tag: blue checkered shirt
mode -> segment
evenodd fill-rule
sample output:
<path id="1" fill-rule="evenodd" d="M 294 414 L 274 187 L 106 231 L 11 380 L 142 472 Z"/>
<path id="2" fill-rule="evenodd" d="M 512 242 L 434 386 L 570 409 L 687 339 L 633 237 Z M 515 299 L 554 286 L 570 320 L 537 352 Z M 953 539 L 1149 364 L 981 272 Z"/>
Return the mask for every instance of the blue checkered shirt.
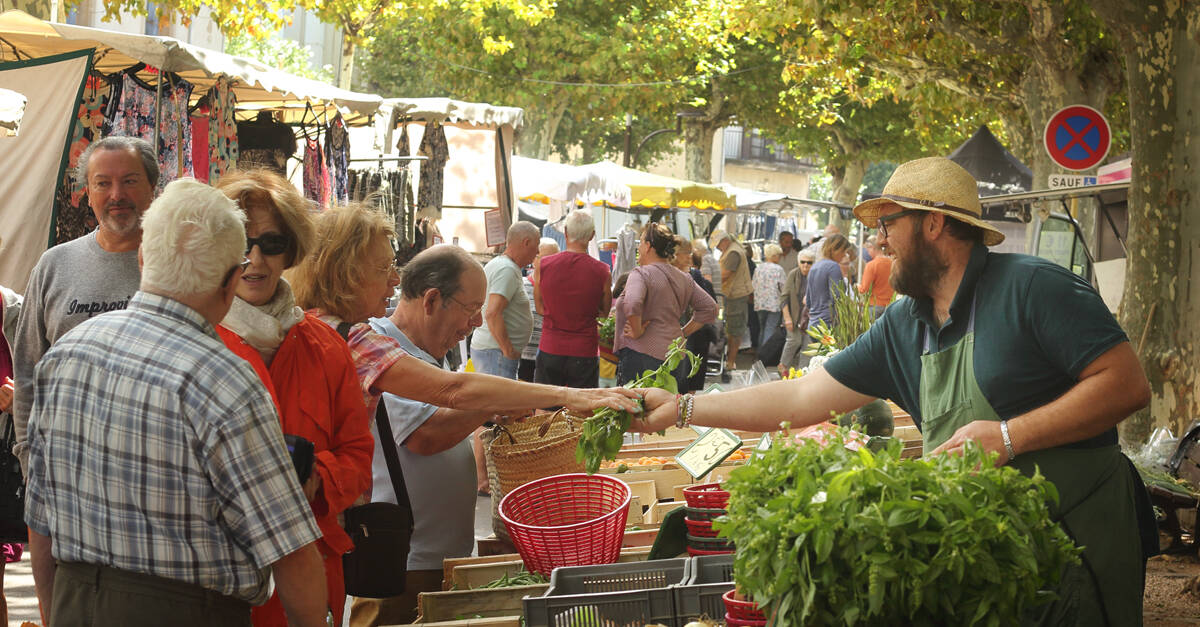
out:
<path id="1" fill-rule="evenodd" d="M 267 567 L 320 536 L 283 441 L 279 419 L 268 393 L 248 363 L 225 348 L 211 324 L 183 303 L 139 291 L 126 309 L 87 320 L 58 340 L 36 366 L 33 385 L 26 522 L 33 531 L 52 538 L 55 559 L 101 565 L 191 583 L 256 604 L 267 599 Z"/>

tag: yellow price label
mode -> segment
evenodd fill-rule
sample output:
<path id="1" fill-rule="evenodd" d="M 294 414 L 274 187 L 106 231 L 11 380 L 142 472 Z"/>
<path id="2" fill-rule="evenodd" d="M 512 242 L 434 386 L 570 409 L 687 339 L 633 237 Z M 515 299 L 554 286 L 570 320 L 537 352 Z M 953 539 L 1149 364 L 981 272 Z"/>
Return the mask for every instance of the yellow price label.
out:
<path id="1" fill-rule="evenodd" d="M 712 470 L 742 446 L 742 440 L 732 432 L 726 429 L 713 428 L 707 431 L 679 453 L 675 458 L 676 462 L 694 478 L 699 478 Z"/>

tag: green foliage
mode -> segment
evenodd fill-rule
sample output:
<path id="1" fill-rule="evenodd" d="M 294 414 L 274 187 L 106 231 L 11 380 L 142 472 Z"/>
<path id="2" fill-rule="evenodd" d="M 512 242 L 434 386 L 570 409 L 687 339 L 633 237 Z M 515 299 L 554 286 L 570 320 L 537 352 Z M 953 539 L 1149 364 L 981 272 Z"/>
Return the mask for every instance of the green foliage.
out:
<path id="1" fill-rule="evenodd" d="M 268 39 L 256 39 L 243 34 L 228 37 L 225 47 L 225 53 L 252 58 L 274 68 L 279 69 L 294 75 L 329 83 L 334 81 L 333 68 L 328 65 L 316 70 L 312 64 L 313 52 L 308 48 L 295 41 L 282 38 L 277 35 Z"/>
<path id="2" fill-rule="evenodd" d="M 614 460 L 623 442 L 623 437 L 632 423 L 632 417 L 628 412 L 607 408 L 594 411 L 593 416 L 584 421 L 582 432 L 577 444 L 576 459 L 584 464 L 588 474 L 596 473 L 603 459 Z M 673 372 L 686 358 L 691 364 L 689 375 L 695 374 L 702 363 L 699 357 L 683 348 L 685 342 L 684 338 L 678 338 L 669 346 L 664 363 L 656 370 L 647 370 L 637 379 L 626 384 L 625 387 L 633 389 L 655 387 L 677 394 L 678 388 Z"/>
<path id="3" fill-rule="evenodd" d="M 898 165 L 899 164 L 887 160 L 874 162 L 869 166 L 863 180 L 862 186 L 860 190 L 860 194 L 881 194 L 884 186 Z"/>
<path id="4" fill-rule="evenodd" d="M 532 573 L 522 570 L 515 573 L 511 574 L 506 573 L 497 579 L 479 586 L 479 588 L 483 588 L 490 589 L 549 583 L 549 578 L 539 573 Z"/>
<path id="5" fill-rule="evenodd" d="M 600 344 L 612 347 L 615 337 L 615 316 L 610 315 L 606 317 L 597 319 L 598 327 L 598 339 Z"/>
<path id="6" fill-rule="evenodd" d="M 894 439 L 878 453 L 847 449 L 848 432 L 844 430 L 826 445 L 810 440 L 794 445 L 784 433 L 760 459 L 734 471 L 724 485 L 731 495 L 727 514 L 714 525 L 737 545 L 733 574 L 739 588 L 777 618 L 779 627 L 806 625 L 1016 625 L 1025 610 L 1049 599 L 1065 564 L 1078 563 L 1079 550 L 1050 516 L 1047 503 L 1057 501 L 1057 490 L 1039 474 L 1029 479 L 1010 467 L 994 468 L 995 457 L 970 444 L 962 455 L 944 455 L 918 460 L 901 460 L 901 444 Z"/>

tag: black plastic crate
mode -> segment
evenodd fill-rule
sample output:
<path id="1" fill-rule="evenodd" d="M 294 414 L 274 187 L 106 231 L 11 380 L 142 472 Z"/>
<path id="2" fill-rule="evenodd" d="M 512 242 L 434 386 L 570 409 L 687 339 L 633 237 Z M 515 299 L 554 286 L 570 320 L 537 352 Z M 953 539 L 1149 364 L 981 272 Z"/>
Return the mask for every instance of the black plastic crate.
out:
<path id="1" fill-rule="evenodd" d="M 678 558 L 616 564 L 557 568 L 552 573 L 550 587 L 542 597 L 525 597 L 522 602 L 527 627 L 641 627 L 654 622 L 676 627 L 683 623 L 676 623 L 672 587 L 684 583 L 689 559 Z"/>
<path id="2" fill-rule="evenodd" d="M 734 588 L 733 577 L 734 554 L 702 556 L 690 558 L 684 583 L 673 587 L 676 617 L 679 625 L 703 615 L 719 621 L 725 616 L 725 606 L 721 597 L 726 592 Z"/>

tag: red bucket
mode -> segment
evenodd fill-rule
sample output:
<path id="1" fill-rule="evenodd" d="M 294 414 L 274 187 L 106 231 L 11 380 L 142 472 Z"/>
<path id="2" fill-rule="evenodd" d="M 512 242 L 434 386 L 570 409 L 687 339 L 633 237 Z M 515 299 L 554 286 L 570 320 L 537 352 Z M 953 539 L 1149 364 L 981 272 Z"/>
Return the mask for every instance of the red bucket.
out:
<path id="1" fill-rule="evenodd" d="M 616 563 L 619 557 L 626 525 L 631 492 L 626 483 L 606 475 L 575 473 L 552 476 L 526 483 L 508 493 L 500 502 L 499 513 L 528 570 L 548 575 L 555 567 Z"/>
<path id="2" fill-rule="evenodd" d="M 766 617 L 755 603 L 751 601 L 740 600 L 735 598 L 736 590 L 729 590 L 722 597 L 726 607 L 727 613 L 727 618 L 731 618 L 739 621 L 766 621 Z"/>
<path id="3" fill-rule="evenodd" d="M 694 508 L 725 509 L 730 496 L 729 492 L 720 488 L 720 482 L 684 488 L 683 492 L 687 506 Z"/>

